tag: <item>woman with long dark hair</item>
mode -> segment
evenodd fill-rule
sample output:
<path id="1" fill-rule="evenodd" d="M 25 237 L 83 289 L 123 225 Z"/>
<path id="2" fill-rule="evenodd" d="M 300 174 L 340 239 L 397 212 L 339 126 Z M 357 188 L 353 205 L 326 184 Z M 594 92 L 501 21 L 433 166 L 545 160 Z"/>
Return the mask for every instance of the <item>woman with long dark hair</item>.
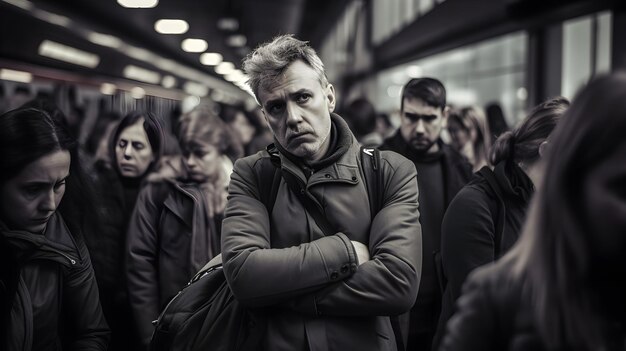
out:
<path id="1" fill-rule="evenodd" d="M 89 229 L 85 221 L 86 217 L 94 219 L 90 214 L 93 201 L 87 179 L 81 167 L 76 142 L 64 127 L 61 120 L 54 119 L 45 111 L 31 108 L 8 111 L 0 117 L 0 346 L 1 350 L 72 350 L 76 349 L 107 350 L 109 331 L 101 309 L 98 290 L 88 251 L 83 239 Z"/>
<path id="2" fill-rule="evenodd" d="M 161 308 L 176 294 L 203 265 L 220 252 L 220 242 L 221 222 L 226 201 L 229 174 L 225 171 L 224 162 L 231 163 L 225 155 L 233 143 L 226 125 L 221 119 L 208 110 L 196 109 L 181 117 L 178 138 L 182 152 L 181 167 L 166 168 L 154 174 L 140 193 L 129 225 L 126 252 L 128 292 L 134 317 L 141 341 L 145 347 L 149 343 L 153 329 L 151 322 L 157 318 Z"/>
<path id="3" fill-rule="evenodd" d="M 624 350 L 626 342 L 626 190 L 626 74 L 622 72 L 600 78 L 589 83 L 576 98 L 551 138 L 545 161 L 545 174 L 531 206 L 521 239 L 513 250 L 495 264 L 480 269 L 470 275 L 458 304 L 458 312 L 449 322 L 441 350 Z"/>
<path id="4" fill-rule="evenodd" d="M 127 293 L 124 264 L 126 235 L 129 221 L 141 187 L 148 174 L 155 168 L 161 157 L 163 141 L 163 131 L 159 119 L 150 112 L 132 111 L 120 120 L 111 133 L 108 145 L 108 157 L 96 161 L 94 167 L 99 193 L 99 203 L 103 220 L 99 232 L 86 237 L 92 257 L 101 295 L 104 312 L 112 331 L 110 351 L 135 349 L 138 342 L 131 321 L 131 313 Z"/>
<path id="5" fill-rule="evenodd" d="M 569 105 L 568 99 L 560 97 L 548 100 L 536 106 L 518 127 L 500 136 L 492 147 L 491 160 L 495 166 L 494 171 L 486 166 L 476 173 L 473 180 L 460 191 L 451 203 L 446 212 L 442 224 L 441 252 L 443 273 L 447 282 L 443 295 L 442 306 L 435 346 L 440 339 L 447 321 L 454 312 L 455 303 L 461 292 L 461 288 L 468 274 L 475 268 L 494 261 L 503 255 L 512 247 L 519 237 L 531 197 L 540 178 L 538 167 L 551 134 Z"/>

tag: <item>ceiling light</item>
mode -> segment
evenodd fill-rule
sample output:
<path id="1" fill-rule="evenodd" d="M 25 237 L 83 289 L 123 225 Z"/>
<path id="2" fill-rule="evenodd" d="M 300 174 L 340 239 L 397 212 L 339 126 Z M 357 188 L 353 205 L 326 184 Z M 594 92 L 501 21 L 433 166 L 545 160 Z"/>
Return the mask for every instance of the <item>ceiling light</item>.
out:
<path id="1" fill-rule="evenodd" d="M 115 94 L 116 89 L 117 89 L 116 85 L 109 83 L 102 83 L 100 87 L 100 92 L 105 95 L 111 95 Z"/>
<path id="2" fill-rule="evenodd" d="M 114 48 L 118 48 L 122 45 L 122 41 L 118 38 L 114 36 L 95 32 L 91 32 L 87 35 L 87 39 L 91 42 L 95 44 L 107 47 Z"/>
<path id="3" fill-rule="evenodd" d="M 135 59 L 138 60 L 152 63 L 152 54 L 151 52 L 144 49 L 128 45 L 124 51 L 126 55 Z"/>
<path id="4" fill-rule="evenodd" d="M 172 19 L 161 19 L 156 21 L 154 27 L 157 32 L 163 34 L 182 34 L 188 31 L 189 27 L 188 23 L 184 20 Z"/>
<path id="5" fill-rule="evenodd" d="M 221 30 L 231 31 L 235 31 L 239 28 L 239 24 L 236 18 L 222 18 L 217 21 L 217 27 Z"/>
<path id="6" fill-rule="evenodd" d="M 8 69 L 0 69 L 0 80 L 6 80 L 24 83 L 30 83 L 32 80 L 32 74 L 28 72 L 14 70 Z"/>
<path id="7" fill-rule="evenodd" d="M 33 8 L 33 4 L 29 1 L 25 0 L 2 0 L 5 2 L 21 8 L 25 10 L 30 10 Z"/>
<path id="8" fill-rule="evenodd" d="M 173 61 L 168 59 L 160 58 L 153 62 L 154 65 L 160 69 L 166 71 L 172 71 L 176 68 L 177 64 L 177 63 Z"/>
<path id="9" fill-rule="evenodd" d="M 227 45 L 231 46 L 232 47 L 242 47 L 246 45 L 247 41 L 246 37 L 244 35 L 240 34 L 235 34 L 237 35 L 232 35 L 228 37 L 226 41 Z"/>
<path id="10" fill-rule="evenodd" d="M 223 59 L 222 55 L 218 53 L 204 53 L 200 55 L 200 61 L 203 65 L 214 66 L 215 66 L 221 63 Z"/>
<path id="11" fill-rule="evenodd" d="M 215 70 L 217 74 L 225 75 L 229 74 L 233 71 L 235 70 L 234 64 L 225 61 L 216 66 Z"/>
<path id="12" fill-rule="evenodd" d="M 129 65 L 124 68 L 123 72 L 123 76 L 127 78 L 153 84 L 158 84 L 161 80 L 161 75 L 157 72 L 146 69 L 132 65 Z"/>
<path id="13" fill-rule="evenodd" d="M 173 88 L 176 84 L 176 80 L 173 76 L 169 75 L 165 75 L 167 76 L 164 76 L 161 82 L 162 86 L 168 89 L 169 89 Z"/>
<path id="14" fill-rule="evenodd" d="M 193 39 L 189 38 L 182 41 L 182 49 L 187 52 L 201 52 L 205 51 L 208 47 L 208 43 L 205 40 L 201 39 Z"/>
<path id="15" fill-rule="evenodd" d="M 65 16 L 58 15 L 50 12 L 38 9 L 36 9 L 32 12 L 34 16 L 49 23 L 57 25 L 64 27 L 69 27 L 71 23 L 71 19 Z"/>
<path id="16" fill-rule="evenodd" d="M 151 8 L 155 7 L 158 3 L 158 0 L 117 0 L 118 4 L 119 4 L 124 7 L 129 8 Z"/>
<path id="17" fill-rule="evenodd" d="M 184 84 L 183 88 L 185 92 L 191 95 L 198 96 L 202 97 L 207 95 L 208 93 L 208 87 L 202 84 L 197 83 L 190 81 L 189 81 Z"/>
<path id="18" fill-rule="evenodd" d="M 39 55 L 75 64 L 91 68 L 98 66 L 100 59 L 98 55 L 87 52 L 65 45 L 48 40 L 44 40 L 39 46 L 38 51 Z"/>
<path id="19" fill-rule="evenodd" d="M 143 88 L 139 87 L 133 87 L 130 92 L 132 97 L 135 99 L 141 99 L 145 97 L 145 91 Z"/>

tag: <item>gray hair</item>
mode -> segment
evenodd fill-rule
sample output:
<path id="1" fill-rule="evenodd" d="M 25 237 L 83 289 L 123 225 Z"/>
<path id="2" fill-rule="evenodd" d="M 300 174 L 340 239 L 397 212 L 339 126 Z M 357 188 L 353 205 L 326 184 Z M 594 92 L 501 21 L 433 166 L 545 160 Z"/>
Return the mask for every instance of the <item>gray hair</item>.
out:
<path id="1" fill-rule="evenodd" d="M 261 88 L 267 89 L 277 82 L 278 78 L 290 64 L 297 60 L 301 60 L 312 68 L 317 73 L 320 83 L 325 88 L 328 84 L 328 80 L 326 76 L 323 63 L 313 48 L 309 46 L 308 42 L 296 39 L 292 34 L 275 37 L 271 42 L 263 43 L 247 56 L 243 62 L 243 68 L 248 77 L 248 82 L 258 101 L 258 93 Z"/>

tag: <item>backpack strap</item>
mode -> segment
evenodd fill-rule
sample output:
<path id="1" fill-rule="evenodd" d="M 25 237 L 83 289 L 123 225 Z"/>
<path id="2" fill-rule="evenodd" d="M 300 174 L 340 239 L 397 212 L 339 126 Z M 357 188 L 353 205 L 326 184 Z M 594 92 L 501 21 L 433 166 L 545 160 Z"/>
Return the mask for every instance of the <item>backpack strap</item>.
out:
<path id="1" fill-rule="evenodd" d="M 383 207 L 384 193 L 384 180 L 381 174 L 381 160 L 380 151 L 376 148 L 372 148 L 361 146 L 360 151 L 361 163 L 367 189 L 368 197 L 370 204 L 371 219 L 373 220 L 375 216 Z M 397 347 L 398 350 L 405 350 L 404 339 L 402 333 L 402 329 L 400 325 L 400 316 L 389 316 Z"/>
<path id="2" fill-rule="evenodd" d="M 493 172 L 489 167 L 485 166 L 477 172 L 487 181 L 489 187 L 495 192 L 497 199 L 495 212 L 491 205 L 490 207 L 492 214 L 492 218 L 496 218 L 496 221 L 494 237 L 494 257 L 499 259 L 502 249 L 501 247 L 502 243 L 502 237 L 504 230 L 505 218 L 504 197 L 500 189 L 500 187 L 495 177 Z"/>
<path id="3" fill-rule="evenodd" d="M 281 178 L 280 163 L 280 158 L 278 154 L 278 150 L 273 142 L 272 144 L 268 145 L 266 149 L 270 156 L 273 167 L 271 167 L 272 172 L 272 181 L 271 186 L 264 186 L 263 182 L 267 179 L 269 179 L 270 168 L 261 174 L 257 182 L 259 185 L 260 195 L 260 199 L 265 206 L 269 215 L 271 215 L 280 185 Z"/>
<path id="4" fill-rule="evenodd" d="M 378 149 L 361 146 L 359 154 L 360 154 L 362 168 L 370 204 L 371 220 L 382 209 L 384 194 L 384 182 L 383 178 L 380 174 L 380 169 L 381 161 L 380 152 Z"/>

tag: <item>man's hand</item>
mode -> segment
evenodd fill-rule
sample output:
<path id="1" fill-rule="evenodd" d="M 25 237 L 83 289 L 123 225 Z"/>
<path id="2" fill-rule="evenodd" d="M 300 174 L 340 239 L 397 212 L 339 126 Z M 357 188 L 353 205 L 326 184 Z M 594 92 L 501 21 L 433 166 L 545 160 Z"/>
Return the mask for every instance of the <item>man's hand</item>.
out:
<path id="1" fill-rule="evenodd" d="M 351 241 L 355 250 L 357 256 L 358 264 L 359 265 L 360 265 L 370 260 L 370 256 L 368 247 L 362 243 L 361 243 L 357 241 Z"/>

